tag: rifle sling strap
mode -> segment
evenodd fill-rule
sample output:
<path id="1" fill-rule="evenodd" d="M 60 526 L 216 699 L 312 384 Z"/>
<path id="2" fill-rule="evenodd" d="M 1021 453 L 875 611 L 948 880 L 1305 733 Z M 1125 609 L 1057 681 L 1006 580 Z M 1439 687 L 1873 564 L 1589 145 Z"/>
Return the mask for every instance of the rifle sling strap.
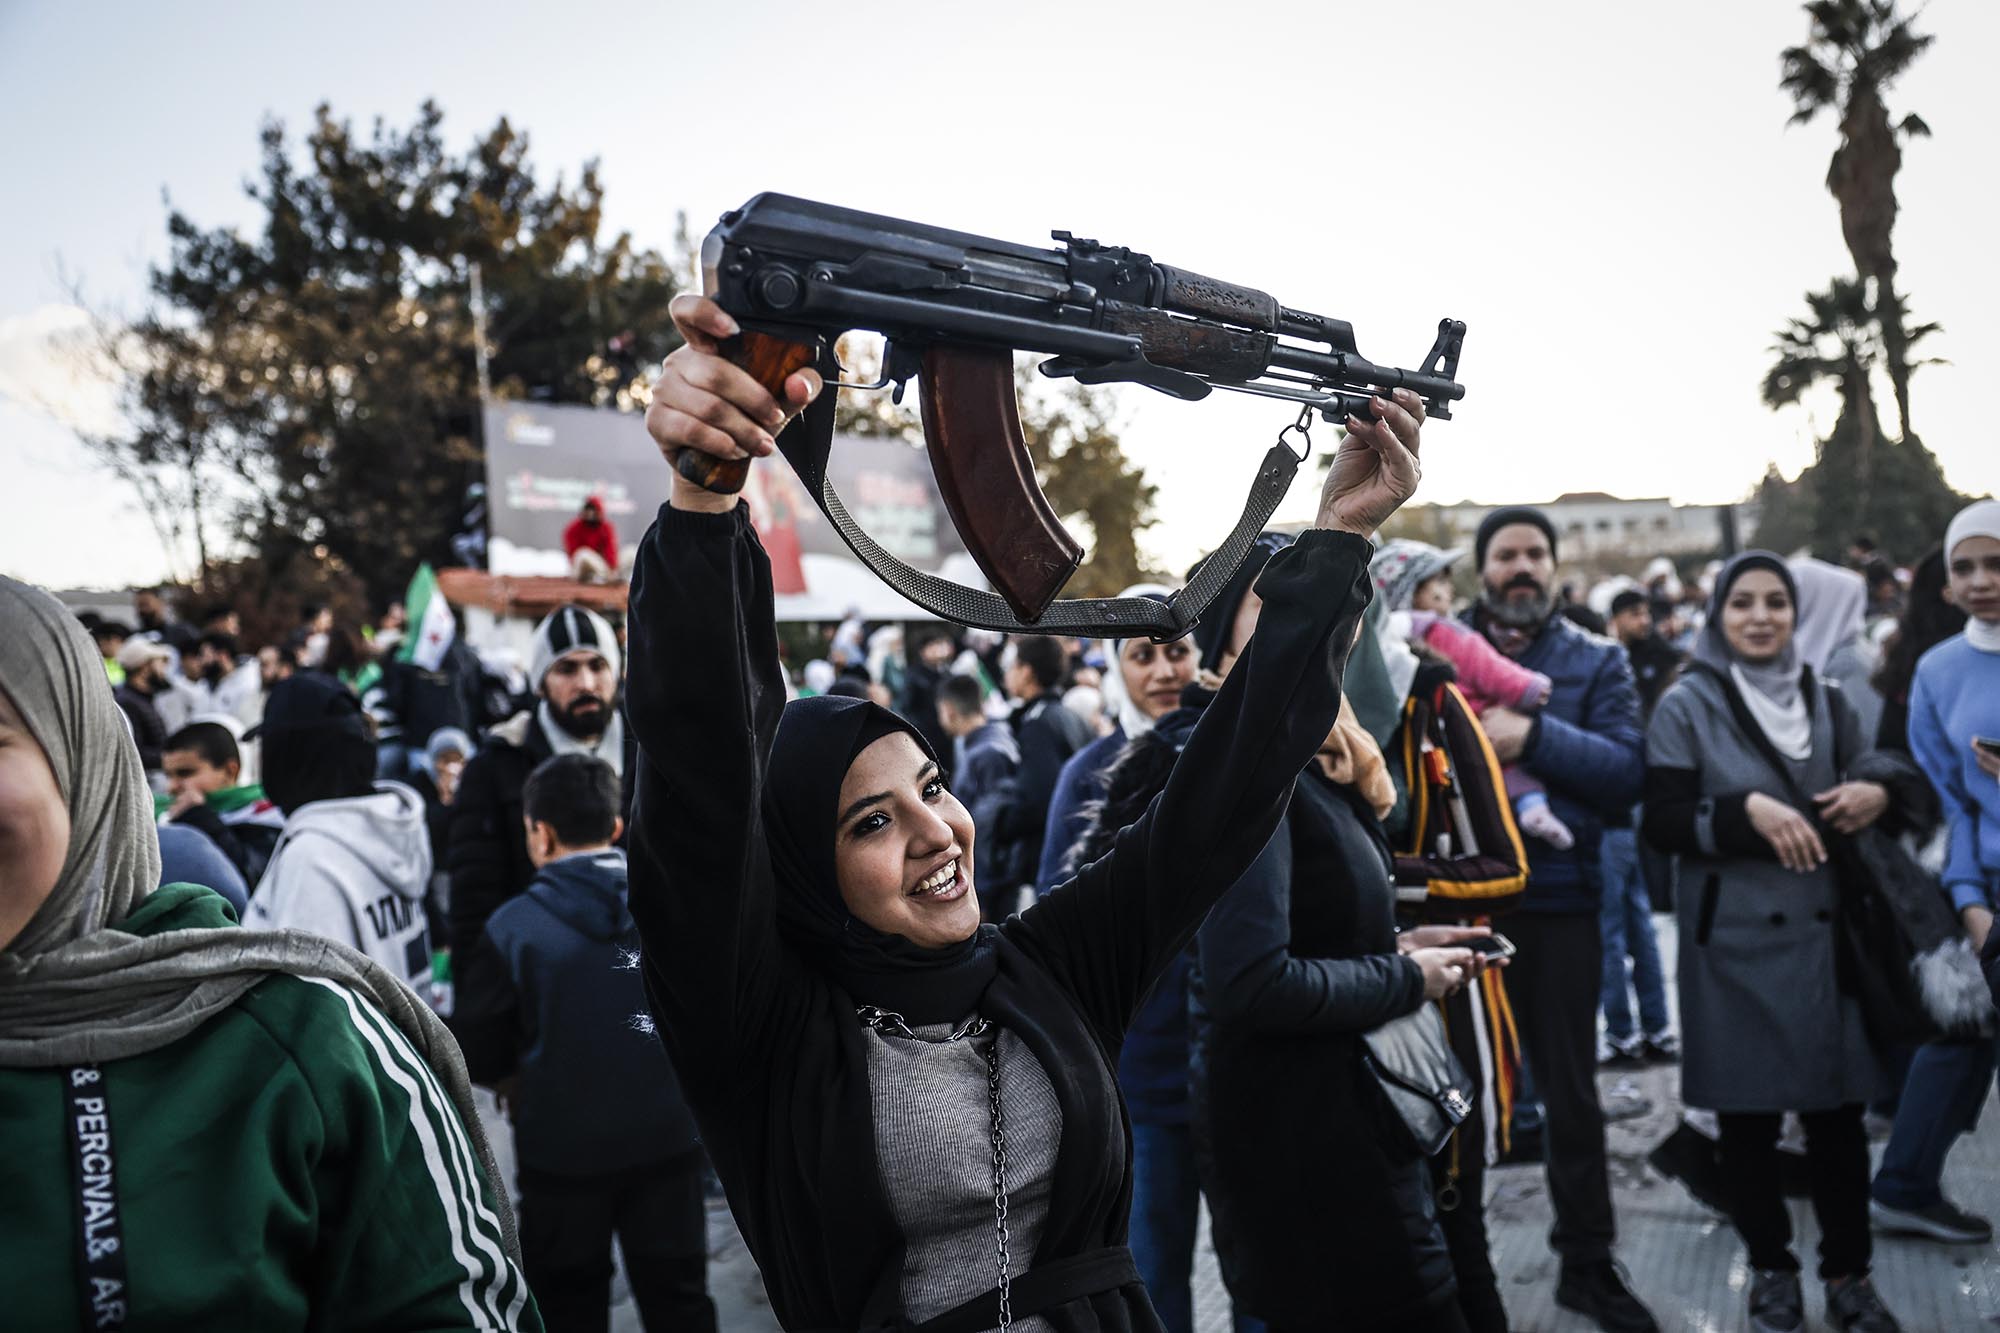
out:
<path id="1" fill-rule="evenodd" d="M 1295 452 L 1281 437 L 1260 463 L 1242 513 L 1226 540 L 1201 566 L 1194 578 L 1165 604 L 1148 598 L 1057 599 L 1031 624 L 1018 619 L 1003 598 L 917 570 L 883 548 L 852 519 L 826 473 L 834 431 L 835 393 L 825 391 L 779 434 L 778 447 L 844 541 L 867 568 L 900 595 L 935 616 L 968 627 L 1000 631 L 1129 639 L 1142 633 L 1161 643 L 1188 634 L 1233 576 L 1289 489 L 1306 451 Z M 829 385 L 840 379 L 841 369 L 830 340 L 822 344 L 817 368 Z"/>
<path id="2" fill-rule="evenodd" d="M 1195 577 L 1165 604 L 1144 597 L 1057 599 L 1033 624 L 1018 619 L 1003 598 L 917 570 L 884 549 L 851 518 L 830 479 L 821 471 L 817 491 L 819 506 L 860 561 L 901 596 L 940 618 L 970 627 L 1001 631 L 1125 639 L 1143 634 L 1162 642 L 1188 633 L 1233 576 L 1289 488 L 1301 460 L 1293 450 L 1281 444 L 1272 447 L 1261 462 L 1242 513 L 1225 542 L 1202 565 Z"/>

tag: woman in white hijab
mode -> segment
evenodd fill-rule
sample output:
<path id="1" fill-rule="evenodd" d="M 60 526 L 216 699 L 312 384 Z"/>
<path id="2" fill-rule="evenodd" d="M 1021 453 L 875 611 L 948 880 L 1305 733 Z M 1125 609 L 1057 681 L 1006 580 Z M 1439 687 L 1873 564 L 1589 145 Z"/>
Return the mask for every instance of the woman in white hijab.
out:
<path id="1" fill-rule="evenodd" d="M 1926 651 L 1916 667 L 1910 695 L 1908 732 L 1912 753 L 1943 802 L 1947 826 L 1943 887 L 1973 948 L 1983 948 L 1990 982 L 2000 982 L 2000 941 L 1992 923 L 2000 903 L 2000 717 L 2000 500 L 1969 504 L 1950 522 L 1943 547 L 1948 597 L 1967 617 L 1963 630 Z M 1956 1206 L 1942 1192 L 1946 1158 L 1957 1138 L 1975 1129 L 1996 1068 L 1994 1040 L 1990 1034 L 1971 1041 L 1935 1041 L 1920 1048 L 1911 1060 L 1893 1130 L 1872 1187 L 1875 1220 L 1884 1229 L 1961 1242 L 1986 1243 L 1992 1238 L 1991 1220 Z"/>
<path id="2" fill-rule="evenodd" d="M 420 1001 L 365 957 L 313 935 L 240 931 L 222 897 L 187 883 L 156 888 L 159 857 L 147 784 L 90 639 L 59 603 L 41 591 L 2 577 L 0 584 L 0 932 L 0 1276 L 9 1325 L 27 1328 L 540 1328 L 516 1263 L 513 1230 L 454 1042 Z"/>

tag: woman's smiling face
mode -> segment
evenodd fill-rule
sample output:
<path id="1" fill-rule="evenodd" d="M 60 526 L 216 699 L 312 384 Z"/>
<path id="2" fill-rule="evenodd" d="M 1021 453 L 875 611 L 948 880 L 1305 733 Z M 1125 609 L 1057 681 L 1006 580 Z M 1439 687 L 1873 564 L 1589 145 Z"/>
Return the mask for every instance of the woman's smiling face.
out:
<path id="1" fill-rule="evenodd" d="M 1722 609 L 1722 629 L 1725 640 L 1739 657 L 1754 664 L 1767 663 L 1779 656 L 1791 641 L 1795 623 L 1795 607 L 1783 579 L 1767 568 L 1753 568 L 1741 574 L 1731 585 Z"/>
<path id="2" fill-rule="evenodd" d="M 974 826 L 968 811 L 945 787 L 937 766 L 908 734 L 897 731 L 873 741 L 854 758 L 841 784 L 835 833 L 835 868 L 840 894 L 851 915 L 878 931 L 903 937 L 925 948 L 941 948 L 969 938 L 980 926 L 980 909 L 973 882 Z"/>
<path id="3" fill-rule="evenodd" d="M 1118 666 L 1128 696 L 1147 718 L 1156 720 L 1178 706 L 1182 690 L 1195 676 L 1196 654 L 1191 640 L 1183 638 L 1160 645 L 1141 638 L 1125 641 L 1120 650 Z"/>

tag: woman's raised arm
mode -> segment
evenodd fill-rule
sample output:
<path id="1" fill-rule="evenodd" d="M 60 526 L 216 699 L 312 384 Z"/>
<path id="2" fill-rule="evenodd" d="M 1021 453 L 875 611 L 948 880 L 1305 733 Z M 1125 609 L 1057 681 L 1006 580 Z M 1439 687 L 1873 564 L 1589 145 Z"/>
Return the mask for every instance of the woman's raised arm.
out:
<path id="1" fill-rule="evenodd" d="M 1250 867 L 1280 821 L 1297 775 L 1323 744 L 1337 717 L 1343 668 L 1371 594 L 1369 537 L 1417 488 L 1421 402 L 1399 390 L 1395 402 L 1376 399 L 1374 422 L 1354 420 L 1329 473 L 1316 527 L 1274 558 L 1256 585 L 1264 604 L 1256 631 L 1194 730 L 1161 795 L 1143 818 L 1119 834 L 1114 851 L 1041 900 L 1011 929 L 1067 982 L 1107 1037 L 1117 1035 L 1161 968 L 1187 944 L 1214 901 Z"/>
<path id="2" fill-rule="evenodd" d="M 627 709 L 640 749 L 630 845 L 631 909 L 642 934 L 648 992 L 684 1080 L 727 1070 L 731 1051 L 755 1044 L 797 976 L 785 965 L 776 929 L 774 883 L 758 816 L 765 766 L 786 695 L 779 669 L 769 564 L 737 496 L 710 494 L 676 476 L 673 495 L 637 548 L 628 621 Z M 682 297 L 672 310 L 687 344 L 666 360 L 647 415 L 647 428 L 667 456 L 690 447 L 722 458 L 768 454 L 773 432 L 819 390 L 809 371 L 790 377 L 783 408 L 754 380 L 713 353 L 734 326 L 725 313 L 704 298 Z"/>

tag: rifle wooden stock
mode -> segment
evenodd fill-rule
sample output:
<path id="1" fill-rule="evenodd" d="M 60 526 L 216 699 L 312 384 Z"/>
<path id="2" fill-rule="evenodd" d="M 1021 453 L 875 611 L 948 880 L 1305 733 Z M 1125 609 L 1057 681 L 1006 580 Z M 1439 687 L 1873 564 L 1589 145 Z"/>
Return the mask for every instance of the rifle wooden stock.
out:
<path id="1" fill-rule="evenodd" d="M 1018 416 L 1011 351 L 938 342 L 923 352 L 921 403 L 925 440 L 943 501 L 971 556 L 1021 622 L 1036 622 L 1081 562 L 1082 549 L 1062 526 L 1040 490 Z"/>
<path id="2" fill-rule="evenodd" d="M 745 332 L 722 343 L 719 350 L 725 358 L 748 373 L 782 403 L 784 382 L 795 372 L 815 365 L 816 346 L 753 332 Z M 751 459 L 728 460 L 693 449 L 681 449 L 674 459 L 674 467 L 680 476 L 713 492 L 729 494 L 740 491 L 747 478 Z"/>

